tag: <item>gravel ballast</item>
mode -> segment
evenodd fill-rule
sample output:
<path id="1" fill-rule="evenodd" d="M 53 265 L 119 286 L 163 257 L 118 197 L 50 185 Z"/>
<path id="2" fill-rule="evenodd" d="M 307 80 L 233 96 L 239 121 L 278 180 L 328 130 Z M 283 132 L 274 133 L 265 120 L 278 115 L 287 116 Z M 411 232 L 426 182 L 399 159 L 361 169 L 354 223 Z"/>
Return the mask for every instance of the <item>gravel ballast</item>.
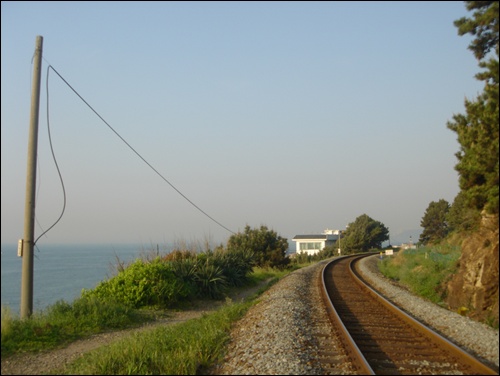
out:
<path id="1" fill-rule="evenodd" d="M 321 304 L 317 279 L 326 262 L 323 262 L 295 271 L 273 286 L 260 297 L 259 301 L 233 329 L 227 355 L 222 363 L 212 370 L 213 374 L 354 374 L 349 362 L 339 354 L 339 364 L 327 370 L 323 369 L 319 361 L 318 337 L 315 335 L 322 330 L 318 323 L 323 321 L 317 308 Z M 498 366 L 499 362 L 499 332 L 489 326 L 479 323 L 420 298 L 397 286 L 381 275 L 376 266 L 377 255 L 363 259 L 361 266 L 362 276 L 385 296 L 408 313 L 430 326 L 456 344 L 474 354 Z M 340 347 L 339 343 L 331 343 L 335 347 Z"/>

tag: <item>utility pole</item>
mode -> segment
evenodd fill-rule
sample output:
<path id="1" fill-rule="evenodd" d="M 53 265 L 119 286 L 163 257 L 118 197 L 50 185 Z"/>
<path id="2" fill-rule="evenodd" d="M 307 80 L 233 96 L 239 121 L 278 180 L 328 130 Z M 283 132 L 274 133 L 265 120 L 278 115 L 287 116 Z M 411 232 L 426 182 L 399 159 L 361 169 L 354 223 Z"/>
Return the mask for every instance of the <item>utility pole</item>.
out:
<path id="1" fill-rule="evenodd" d="M 21 320 L 30 317 L 33 311 L 33 292 L 34 258 L 34 229 L 35 207 L 36 169 L 38 134 L 39 108 L 41 73 L 41 65 L 43 41 L 43 36 L 37 36 L 33 61 L 34 61 L 31 103 L 30 130 L 29 133 L 26 184 L 25 213 L 24 224 L 24 237 L 20 245 L 20 251 L 22 258 L 21 299 L 20 314 Z"/>

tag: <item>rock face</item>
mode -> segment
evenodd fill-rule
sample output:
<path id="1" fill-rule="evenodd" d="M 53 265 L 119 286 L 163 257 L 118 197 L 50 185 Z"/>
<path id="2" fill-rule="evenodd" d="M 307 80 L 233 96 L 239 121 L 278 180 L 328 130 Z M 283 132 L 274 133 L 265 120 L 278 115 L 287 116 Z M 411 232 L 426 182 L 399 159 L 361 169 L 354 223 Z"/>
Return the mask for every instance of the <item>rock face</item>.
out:
<path id="1" fill-rule="evenodd" d="M 447 284 L 447 303 L 451 309 L 461 311 L 468 309 L 469 316 L 477 320 L 488 322 L 497 326 L 499 321 L 499 228 L 498 215 L 490 216 L 483 214 L 481 224 L 478 231 L 464 239 L 461 244 L 462 254 L 459 260 L 459 267 L 457 272 Z"/>

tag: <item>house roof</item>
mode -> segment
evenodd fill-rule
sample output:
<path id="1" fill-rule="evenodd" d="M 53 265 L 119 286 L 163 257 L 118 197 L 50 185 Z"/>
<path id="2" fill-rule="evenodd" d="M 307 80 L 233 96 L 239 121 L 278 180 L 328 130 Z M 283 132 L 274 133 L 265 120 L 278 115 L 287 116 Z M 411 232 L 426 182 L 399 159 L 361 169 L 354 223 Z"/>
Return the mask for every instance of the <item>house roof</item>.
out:
<path id="1" fill-rule="evenodd" d="M 297 235 L 291 240 L 309 240 L 318 239 L 325 240 L 327 239 L 327 235 L 325 234 L 319 234 L 317 235 Z"/>

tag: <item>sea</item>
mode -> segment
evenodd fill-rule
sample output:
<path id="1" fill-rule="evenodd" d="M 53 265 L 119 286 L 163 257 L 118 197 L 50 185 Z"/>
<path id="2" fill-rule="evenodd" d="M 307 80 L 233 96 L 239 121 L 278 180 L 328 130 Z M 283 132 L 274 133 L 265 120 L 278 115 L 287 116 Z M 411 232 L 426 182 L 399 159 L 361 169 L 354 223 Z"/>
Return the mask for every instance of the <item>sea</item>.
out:
<path id="1" fill-rule="evenodd" d="M 60 300 L 64 300 L 69 303 L 80 297 L 82 289 L 92 289 L 100 282 L 115 275 L 119 263 L 127 264 L 140 257 L 154 257 L 155 253 L 164 254 L 169 252 L 168 246 L 147 246 L 132 244 L 121 244 L 117 245 L 105 244 L 67 244 L 47 245 L 43 244 L 35 247 L 34 253 L 33 292 L 33 312 L 41 311 Z M 17 256 L 17 244 L 1 244 L 1 305 L 10 308 L 12 313 L 19 315 L 20 309 L 22 266 L 22 257 Z"/>

